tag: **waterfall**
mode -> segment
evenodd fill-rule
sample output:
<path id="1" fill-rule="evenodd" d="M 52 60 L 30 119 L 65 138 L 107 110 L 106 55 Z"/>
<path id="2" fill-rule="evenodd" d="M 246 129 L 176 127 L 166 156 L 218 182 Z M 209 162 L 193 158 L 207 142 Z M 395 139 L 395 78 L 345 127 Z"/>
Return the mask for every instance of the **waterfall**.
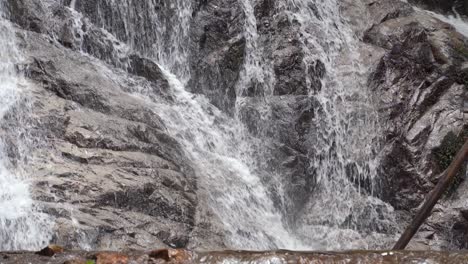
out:
<path id="1" fill-rule="evenodd" d="M 232 248 L 261 250 L 282 248 L 293 249 L 321 249 L 378 248 L 384 243 L 388 233 L 396 232 L 392 207 L 373 196 L 378 175 L 379 126 L 371 92 L 366 89 L 366 71 L 361 66 L 356 37 L 340 13 L 340 1 L 287 0 L 277 1 L 275 9 L 286 14 L 291 24 L 297 24 L 300 46 L 306 71 L 323 63 L 326 73 L 321 83 L 322 88 L 305 96 L 315 102 L 313 125 L 315 129 L 308 134 L 306 139 L 311 148 L 307 156 L 311 171 L 315 172 L 315 187 L 307 199 L 307 204 L 292 218 L 286 209 L 292 202 L 284 189 L 281 171 L 262 171 L 269 157 L 264 157 L 273 146 L 265 134 L 251 135 L 243 121 L 241 110 L 251 99 L 245 95 L 247 88 L 254 84 L 261 91 L 257 106 L 266 121 L 257 126 L 269 126 L 273 100 L 282 100 L 272 93 L 276 81 L 270 61 L 264 58 L 255 15 L 254 0 L 239 0 L 245 16 L 243 35 L 246 41 L 245 60 L 236 89 L 235 116 L 230 116 L 213 106 L 205 96 L 190 93 L 189 35 L 193 9 L 191 0 L 176 0 L 164 3 L 154 0 L 100 0 L 97 4 L 93 23 L 126 44 L 130 52 L 139 53 L 152 59 L 159 65 L 170 85 L 171 100 L 156 98 L 144 87 L 136 87 L 134 93 L 154 105 L 155 112 L 163 119 L 169 133 L 182 145 L 196 172 L 200 197 L 206 197 L 206 203 L 223 225 L 227 246 Z M 22 210 L 0 210 L 0 230 L 8 236 L 16 236 L 16 242 L 6 249 L 37 247 L 41 242 L 34 239 L 48 237 L 38 232 L 43 230 L 43 219 L 38 219 L 25 179 L 10 169 L 6 157 L 0 163 L 0 181 L 9 182 L 1 185 L 18 187 L 0 190 L 2 201 L 18 200 Z M 10 23 L 2 21 L 0 56 L 8 59 L 2 61 L 0 75 L 4 102 L 0 117 L 17 101 L 21 94 L 21 76 L 17 74 L 14 65 L 19 60 Z M 74 24 L 78 31 L 82 28 L 84 16 L 80 14 L 80 3 L 73 0 L 70 5 L 76 19 Z M 275 201 L 270 192 L 274 188 L 279 201 Z M 308 75 L 307 80 L 309 84 L 313 81 Z M 13 228 L 22 224 L 25 228 Z M 1 150 L 0 157 L 6 155 Z"/>
<path id="2" fill-rule="evenodd" d="M 368 89 L 366 83 L 366 69 L 362 69 L 357 46 L 358 40 L 339 12 L 340 5 L 339 1 L 330 1 L 290 0 L 277 3 L 276 10 L 286 12 L 291 24 L 299 23 L 299 29 L 301 48 L 304 53 L 303 64 L 313 68 L 319 60 L 325 64 L 326 74 L 319 93 L 310 92 L 309 97 L 316 100 L 320 106 L 315 108 L 315 118 L 312 122 L 318 124 L 316 132 L 308 134 L 313 149 L 309 153 L 312 168 L 316 173 L 316 186 L 311 194 L 312 202 L 301 214 L 302 219 L 295 219 L 295 227 L 286 226 L 292 241 L 301 241 L 299 244 L 306 245 L 310 248 L 327 250 L 338 249 L 380 247 L 387 242 L 386 236 L 375 231 L 395 232 L 395 222 L 392 207 L 373 196 L 378 179 L 379 123 L 377 111 L 373 104 L 372 93 Z M 262 51 L 256 26 L 257 22 L 253 10 L 252 1 L 241 0 L 246 18 L 244 35 L 246 39 L 246 58 L 242 77 L 239 83 L 237 105 L 238 110 L 248 98 L 243 97 L 244 89 L 253 82 L 263 90 L 263 99 L 255 103 L 262 104 L 264 119 L 268 119 L 270 104 L 274 99 L 273 91 L 274 79 L 270 62 L 261 57 Z M 272 174 L 273 182 L 279 182 L 282 175 Z M 281 221 L 286 223 L 289 216 L 282 212 Z M 286 246 L 292 248 L 299 246 L 298 242 Z M 287 204 L 287 199 L 282 192 L 283 202 Z M 268 144 L 266 139 L 261 144 Z M 313 80 L 307 79 L 308 84 Z M 266 123 L 259 126 L 272 124 Z"/>
<path id="3" fill-rule="evenodd" d="M 446 16 L 441 14 L 426 10 L 426 12 L 430 14 L 434 17 L 440 20 L 453 26 L 458 32 L 466 37 L 468 37 L 468 22 L 464 19 L 457 13 L 455 9 L 453 10 L 455 14 L 456 15 L 448 15 Z M 420 10 L 422 10 L 418 8 L 414 8 Z"/>
<path id="4" fill-rule="evenodd" d="M 257 138 L 249 134 L 239 117 L 239 109 L 246 99 L 243 95 L 247 86 L 254 82 L 262 87 L 264 99 L 261 103 L 266 106 L 265 115 L 269 114 L 268 105 L 272 97 L 272 86 L 275 82 L 271 68 L 263 58 L 256 26 L 256 21 L 251 0 L 241 0 L 246 18 L 244 35 L 246 39 L 246 58 L 242 75 L 237 88 L 236 116 L 233 120 L 208 103 L 203 96 L 190 94 L 184 86 L 187 72 L 173 65 L 188 64 L 184 48 L 179 46 L 187 36 L 188 25 L 173 28 L 171 36 L 160 35 L 158 39 L 172 40 L 164 46 L 171 46 L 172 56 L 160 56 L 166 52 L 158 48 L 156 59 L 164 70 L 176 98 L 176 104 L 159 104 L 158 108 L 171 133 L 181 142 L 189 154 L 200 176 L 201 191 L 208 193 L 209 203 L 228 231 L 228 246 L 233 248 L 258 249 L 288 248 L 293 249 L 343 249 L 359 247 L 378 247 L 384 240 L 374 231 L 394 228 L 393 208 L 371 195 L 376 176 L 379 126 L 377 112 L 373 106 L 371 93 L 367 89 L 364 69 L 360 69 L 355 37 L 340 15 L 338 1 L 315 3 L 322 19 L 319 19 L 311 8 L 310 1 L 284 1 L 277 9 L 286 9 L 290 19 L 299 21 L 301 25 L 302 41 L 306 64 L 311 65 L 319 59 L 324 60 L 327 72 L 321 92 L 308 95 L 316 98 L 320 105 L 316 113 L 319 130 L 310 140 L 315 142 L 313 154 L 309 157 L 317 172 L 317 184 L 316 193 L 311 194 L 314 201 L 303 216 L 307 220 L 300 220 L 301 226 L 296 229 L 288 225 L 287 216 L 274 203 L 258 172 L 258 163 L 263 161 L 258 155 L 268 142 L 266 138 Z M 310 28 L 322 28 L 325 37 L 318 38 L 310 32 Z M 186 16 L 191 13 L 181 8 L 177 21 L 188 21 Z M 271 173 L 272 182 L 279 182 L 281 175 Z M 362 191 L 366 187 L 370 193 Z M 175 57 L 175 61 L 166 60 Z"/>
<path id="5" fill-rule="evenodd" d="M 207 193 L 208 204 L 221 220 L 228 234 L 226 243 L 230 248 L 257 249 L 290 248 L 305 248 L 297 239 L 292 236 L 283 222 L 281 214 L 274 205 L 253 166 L 255 158 L 252 153 L 252 147 L 261 144 L 258 139 L 249 136 L 243 124 L 238 119 L 233 119 L 214 107 L 204 96 L 192 94 L 187 91 L 186 82 L 190 77 L 188 68 L 180 66 L 188 64 L 188 48 L 183 46 L 187 41 L 191 13 L 189 0 L 179 0 L 173 5 L 178 7 L 177 16 L 170 20 L 180 22 L 171 29 L 171 36 L 162 30 L 156 38 L 166 40 L 165 45 L 153 45 L 156 54 L 155 59 L 159 64 L 170 84 L 176 102 L 157 102 L 156 108 L 167 126 L 170 132 L 184 147 L 192 161 L 200 178 L 199 183 L 200 193 Z M 165 21 L 158 20 L 157 24 L 163 28 L 169 28 L 170 24 Z M 254 73 L 245 71 L 246 76 L 255 76 L 264 72 L 260 69 Z M 258 54 L 252 56 L 251 63 L 259 65 L 256 61 Z M 256 53 L 256 48 L 253 44 L 249 51 Z M 170 53 L 166 47 L 170 47 Z"/>
<path id="6" fill-rule="evenodd" d="M 317 174 L 317 186 L 313 195 L 313 202 L 304 215 L 304 220 L 300 229 L 308 241 L 320 241 L 322 249 L 373 248 L 385 242 L 371 238 L 376 230 L 393 229 L 395 225 L 392 207 L 372 196 L 377 178 L 379 138 L 378 114 L 373 104 L 372 93 L 367 89 L 365 69 L 362 69 L 357 46 L 358 40 L 345 20 L 341 17 L 339 1 L 322 1 L 291 0 L 283 2 L 281 8 L 287 10 L 290 21 L 299 21 L 302 47 L 306 55 L 304 59 L 306 65 L 313 65 L 314 61 L 320 60 L 325 64 L 326 74 L 322 84 L 322 88 L 317 94 L 310 94 L 320 103 L 315 112 L 315 123 L 320 124 L 315 134 L 309 135 L 314 143 L 310 158 Z"/>
<path id="7" fill-rule="evenodd" d="M 298 240 L 291 235 L 283 220 L 280 212 L 274 205 L 259 177 L 254 171 L 255 157 L 253 157 L 253 146 L 261 145 L 263 141 L 249 135 L 244 126 L 239 120 L 233 119 L 214 107 L 204 96 L 191 94 L 186 86 L 190 76 L 188 57 L 188 46 L 192 9 L 191 0 L 177 0 L 168 5 L 159 13 L 148 13 L 144 15 L 152 23 L 145 25 L 152 32 L 144 32 L 152 36 L 140 36 L 141 32 L 136 27 L 142 15 L 136 13 L 137 9 L 129 7 L 141 4 L 131 0 L 121 1 L 105 0 L 101 4 L 116 11 L 110 16 L 98 8 L 99 17 L 95 22 L 106 30 L 125 40 L 132 50 L 142 53 L 157 62 L 170 84 L 174 101 L 157 100 L 142 87 L 136 90 L 136 96 L 142 96 L 148 101 L 154 103 L 155 109 L 166 125 L 169 133 L 181 143 L 190 158 L 199 178 L 199 192 L 207 194 L 207 203 L 221 220 L 227 232 L 227 245 L 232 248 L 255 249 L 294 248 L 305 248 Z M 245 68 L 243 81 L 254 77 L 259 79 L 258 74 L 264 73 L 263 68 L 252 73 L 250 66 Z M 257 61 L 259 57 L 254 41 L 249 49 L 252 54 L 251 64 L 260 65 Z M 140 3 L 148 10 L 155 10 L 158 3 L 151 1 Z M 124 25 L 124 32 L 116 29 L 116 21 Z M 244 2 L 251 12 L 249 19 L 253 17 L 253 10 L 248 2 Z M 246 85 L 247 81 L 239 83 L 240 91 Z M 256 21 L 249 21 L 246 25 L 252 26 Z M 255 35 L 254 30 L 249 31 Z"/>
<path id="8" fill-rule="evenodd" d="M 76 0 L 71 0 L 70 4 L 70 8 L 72 9 L 76 9 Z"/>
<path id="9" fill-rule="evenodd" d="M 47 244 L 50 238 L 50 223 L 46 215 L 38 212 L 30 193 L 26 173 L 23 169 L 13 166 L 7 153 L 8 145 L 6 141 L 5 135 L 0 129 L 0 246 L 0 250 L 32 250 L 37 249 Z M 22 100 L 23 93 L 27 86 L 25 79 L 18 73 L 15 65 L 20 62 L 21 58 L 15 40 L 15 32 L 11 23 L 4 18 L 4 1 L 0 1 L 0 122 L 4 122 L 8 118 L 12 118 L 11 113 L 14 107 L 18 107 L 18 103 Z M 26 154 L 27 150 L 21 148 L 26 146 L 27 142 L 23 142 L 22 146 L 18 146 L 19 156 Z M 19 140 L 23 140 L 24 128 L 17 128 L 17 135 Z M 21 160 L 16 160 L 17 163 L 21 164 Z"/>

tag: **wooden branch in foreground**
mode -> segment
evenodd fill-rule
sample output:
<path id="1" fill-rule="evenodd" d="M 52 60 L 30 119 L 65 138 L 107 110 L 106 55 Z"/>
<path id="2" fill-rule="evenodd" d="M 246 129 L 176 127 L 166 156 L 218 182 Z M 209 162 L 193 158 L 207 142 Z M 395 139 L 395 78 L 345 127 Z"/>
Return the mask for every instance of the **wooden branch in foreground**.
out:
<path id="1" fill-rule="evenodd" d="M 447 170 L 446 174 L 440 179 L 435 188 L 431 191 L 420 210 L 416 215 L 412 222 L 407 228 L 393 248 L 393 250 L 403 250 L 407 245 L 422 224 L 430 214 L 433 208 L 438 201 L 450 185 L 460 169 L 464 164 L 467 159 L 468 155 L 468 140 L 467 140 L 450 165 Z"/>

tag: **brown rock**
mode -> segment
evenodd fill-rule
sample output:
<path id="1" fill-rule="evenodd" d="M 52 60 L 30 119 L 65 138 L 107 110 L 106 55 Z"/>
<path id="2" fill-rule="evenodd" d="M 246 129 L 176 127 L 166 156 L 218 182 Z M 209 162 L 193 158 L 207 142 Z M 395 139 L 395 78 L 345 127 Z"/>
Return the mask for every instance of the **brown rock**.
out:
<path id="1" fill-rule="evenodd" d="M 167 249 L 157 249 L 152 251 L 148 254 L 150 258 L 157 259 L 161 259 L 167 261 L 171 260 L 170 259 L 169 254 L 169 250 Z"/>
<path id="2" fill-rule="evenodd" d="M 59 253 L 63 253 L 64 251 L 65 250 L 61 247 L 57 245 L 50 245 L 45 248 L 35 253 L 42 256 L 46 256 L 51 257 Z"/>
<path id="3" fill-rule="evenodd" d="M 191 253 L 188 251 L 181 249 L 160 249 L 152 251 L 148 254 L 150 258 L 157 259 L 165 260 L 166 262 L 177 263 L 183 263 L 190 260 L 191 258 Z"/>
<path id="4" fill-rule="evenodd" d="M 127 264 L 128 262 L 128 256 L 117 253 L 107 253 L 103 252 L 105 253 L 99 253 L 95 255 L 96 260 L 96 264 Z"/>
<path id="5" fill-rule="evenodd" d="M 86 264 L 86 260 L 80 259 L 71 259 L 73 260 L 68 260 L 63 263 L 64 264 Z"/>

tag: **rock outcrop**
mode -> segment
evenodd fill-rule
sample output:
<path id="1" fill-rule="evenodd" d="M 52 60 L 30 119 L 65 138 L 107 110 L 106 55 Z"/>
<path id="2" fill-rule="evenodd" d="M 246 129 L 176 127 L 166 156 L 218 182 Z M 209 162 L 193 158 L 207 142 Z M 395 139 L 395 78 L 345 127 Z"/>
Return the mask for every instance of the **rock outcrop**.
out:
<path id="1" fill-rule="evenodd" d="M 42 34 L 30 33 L 23 35 L 28 62 L 26 66 L 32 89 L 31 107 L 27 113 L 31 119 L 32 133 L 45 139 L 32 154 L 37 158 L 28 164 L 36 180 L 36 198 L 44 202 L 46 212 L 56 217 L 57 231 L 56 242 L 70 246 L 87 246 L 100 248 L 147 247 L 156 243 L 185 248 L 190 233 L 194 226 L 195 209 L 197 205 L 195 176 L 189 161 L 178 143 L 167 134 L 163 123 L 154 111 L 154 107 L 131 93 L 135 85 L 147 87 L 154 96 L 163 94 L 168 85 L 159 72 L 140 62 L 135 64 L 135 73 L 145 76 L 150 72 L 151 78 L 143 78 L 110 68 L 91 58 L 83 57 L 79 52 L 71 52 L 51 43 Z"/>
<path id="2" fill-rule="evenodd" d="M 364 35 L 364 41 L 381 47 L 387 50 L 369 77 L 370 88 L 381 97 L 381 115 L 385 130 L 385 145 L 383 149 L 381 165 L 382 177 L 382 197 L 398 210 L 407 211 L 418 206 L 426 195 L 434 186 L 435 180 L 448 166 L 461 145 L 466 134 L 467 128 L 464 123 L 463 105 L 465 101 L 466 85 L 466 55 L 463 51 L 468 47 L 466 37 L 454 31 L 453 27 L 440 21 L 423 11 L 412 11 L 407 5 L 401 4 L 401 7 L 393 11 L 391 16 L 375 22 Z M 446 241 L 450 240 L 450 227 L 436 228 L 436 233 Z M 374 2 L 371 7 L 371 12 L 377 13 L 389 4 L 382 2 Z M 439 214 L 453 215 L 452 210 L 445 210 Z M 455 201 L 448 200 L 442 203 L 449 205 Z M 455 140 L 446 140 L 451 134 Z M 464 171 L 460 177 L 460 182 L 464 177 Z M 443 158 L 440 152 L 446 153 Z M 444 150 L 451 147 L 450 151 Z"/>

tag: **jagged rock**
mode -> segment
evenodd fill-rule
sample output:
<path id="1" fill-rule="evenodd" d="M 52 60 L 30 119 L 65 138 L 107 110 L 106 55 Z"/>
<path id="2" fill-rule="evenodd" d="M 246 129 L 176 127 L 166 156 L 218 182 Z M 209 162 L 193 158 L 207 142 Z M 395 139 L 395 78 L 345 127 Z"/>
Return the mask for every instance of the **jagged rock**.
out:
<path id="1" fill-rule="evenodd" d="M 144 63 L 135 66 L 136 73 L 146 78 L 134 76 L 98 63 L 50 43 L 44 36 L 31 32 L 22 36 L 23 46 L 33 91 L 31 110 L 26 118 L 34 125 L 33 133 L 45 139 L 42 143 L 44 147 L 35 149 L 36 161 L 29 164 L 31 170 L 35 171 L 37 191 L 34 197 L 43 202 L 44 210 L 56 218 L 56 230 L 54 241 L 70 248 L 78 248 L 86 240 L 93 248 L 118 249 L 125 247 L 145 248 L 151 245 L 172 245 L 182 247 L 187 245 L 190 233 L 194 226 L 195 209 L 197 205 L 196 183 L 191 166 L 179 144 L 165 132 L 165 126 L 148 102 L 130 95 L 133 84 L 139 83 L 151 89 L 153 94 L 163 94 L 168 84 L 155 64 Z M 8 132 L 16 126 L 9 124 L 3 124 Z M 108 71 L 109 76 L 100 75 L 102 70 Z M 118 81 L 121 75 L 126 81 Z M 135 56 L 134 60 L 145 61 Z M 11 122 L 18 120 L 12 117 Z"/>
<path id="2" fill-rule="evenodd" d="M 418 206 L 433 187 L 432 182 L 446 169 L 439 166 L 437 160 L 437 150 L 443 143 L 444 137 L 450 133 L 459 133 L 463 128 L 458 98 L 462 96 L 465 84 L 456 77 L 461 70 L 462 61 L 467 60 L 460 56 L 456 47 L 464 46 L 466 41 L 462 35 L 453 32 L 451 27 L 421 11 L 408 12 L 392 11 L 401 15 L 378 21 L 363 35 L 365 41 L 388 50 L 375 68 L 369 79 L 370 86 L 380 95 L 382 108 L 381 115 L 387 124 L 381 169 L 383 175 L 382 198 L 389 202 L 398 210 L 408 210 Z M 449 225 L 456 219 L 450 208 L 446 207 L 439 213 L 435 213 L 429 220 L 431 226 L 436 227 L 434 233 L 443 238 L 438 241 L 450 240 L 451 233 Z M 442 242 L 436 245 L 430 247 L 451 247 Z M 378 1 L 374 6 L 378 7 L 384 2 Z M 421 238 L 424 243 L 428 238 Z"/>
<path id="3" fill-rule="evenodd" d="M 463 37 L 455 34 L 446 28 L 442 22 L 433 19 L 422 13 L 415 13 L 414 15 L 390 19 L 373 26 L 366 34 L 365 40 L 389 50 L 379 63 L 371 76 L 369 80 L 372 87 L 381 94 L 382 104 L 391 106 L 381 112 L 388 117 L 389 127 L 386 137 L 387 143 L 386 155 L 382 163 L 382 169 L 386 183 L 384 189 L 388 190 L 388 194 L 383 195 L 397 208 L 408 209 L 417 205 L 422 200 L 422 194 L 428 191 L 423 188 L 425 181 L 442 172 L 432 162 L 433 149 L 441 142 L 445 134 L 451 130 L 456 131 L 460 129 L 462 120 L 458 119 L 455 113 L 459 110 L 455 100 L 463 91 L 463 84 L 459 84 L 453 73 L 459 71 L 460 59 L 456 56 L 449 56 L 451 61 L 438 61 L 434 53 L 434 44 L 442 39 L 447 47 Z M 378 32 L 385 27 L 386 34 Z M 433 113 L 437 113 L 433 121 Z"/>

